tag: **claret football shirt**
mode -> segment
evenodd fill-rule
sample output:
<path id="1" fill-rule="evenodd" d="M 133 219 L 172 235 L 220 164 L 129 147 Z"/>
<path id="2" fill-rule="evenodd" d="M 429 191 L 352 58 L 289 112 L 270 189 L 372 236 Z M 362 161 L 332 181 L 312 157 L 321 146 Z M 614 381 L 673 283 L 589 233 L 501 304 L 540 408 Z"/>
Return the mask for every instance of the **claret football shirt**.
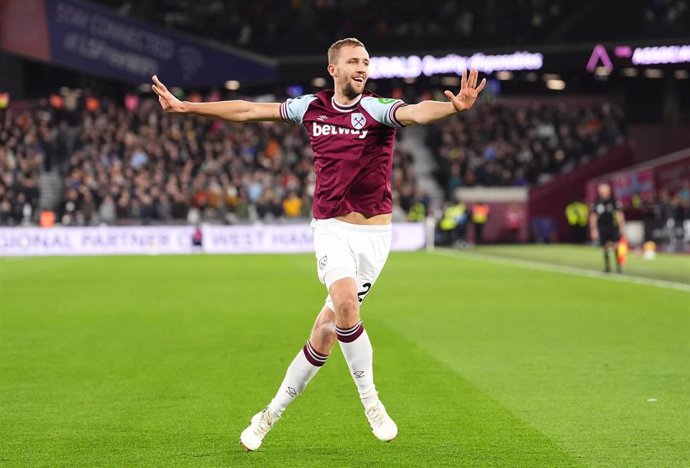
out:
<path id="1" fill-rule="evenodd" d="M 393 150 L 397 128 L 402 126 L 395 118 L 395 111 L 405 104 L 402 100 L 381 98 L 366 90 L 352 105 L 344 106 L 336 102 L 333 89 L 291 99 L 281 104 L 280 111 L 283 120 L 303 125 L 308 131 L 315 158 L 314 165 L 316 180 L 313 208 L 313 216 L 317 219 L 325 219 L 347 214 L 354 211 L 369 215 L 392 213 L 391 179 Z"/>

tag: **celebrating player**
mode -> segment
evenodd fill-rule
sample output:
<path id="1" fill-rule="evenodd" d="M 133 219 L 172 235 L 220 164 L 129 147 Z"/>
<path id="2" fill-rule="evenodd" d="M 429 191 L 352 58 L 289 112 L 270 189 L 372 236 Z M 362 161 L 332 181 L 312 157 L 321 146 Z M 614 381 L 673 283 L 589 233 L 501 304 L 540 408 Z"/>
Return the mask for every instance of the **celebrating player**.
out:
<path id="1" fill-rule="evenodd" d="M 598 196 L 591 208 L 590 213 L 590 231 L 591 237 L 594 241 L 598 240 L 603 250 L 604 258 L 605 272 L 610 272 L 610 253 L 613 251 L 616 261 L 616 268 L 618 273 L 622 272 L 621 256 L 619 254 L 619 248 L 620 234 L 624 227 L 625 220 L 619 204 L 612 196 L 610 187 L 607 183 L 602 183 L 597 186 L 597 192 Z"/>
<path id="2" fill-rule="evenodd" d="M 484 78 L 478 86 L 478 71 L 463 72 L 458 94 L 445 90 L 448 102 L 424 101 L 410 106 L 400 100 L 381 98 L 366 89 L 370 56 L 360 40 L 349 38 L 334 42 L 328 51 L 328 71 L 334 82 L 334 90 L 326 90 L 278 103 L 255 103 L 239 100 L 202 103 L 182 102 L 173 96 L 155 75 L 153 88 L 166 112 L 185 113 L 235 122 L 258 121 L 283 121 L 302 125 L 307 129 L 314 154 L 315 186 L 312 227 L 318 277 L 329 291 L 324 305 L 317 317 L 308 340 L 289 366 L 283 382 L 267 407 L 255 415 L 239 438 L 247 450 L 256 450 L 288 405 L 298 396 L 326 361 L 337 339 L 358 390 L 365 414 L 375 436 L 382 441 L 389 441 L 396 437 L 398 429 L 378 397 L 373 378 L 372 345 L 360 318 L 360 306 L 379 276 L 390 252 L 392 211 L 391 178 L 393 147 L 397 128 L 417 124 L 430 124 L 470 109 L 487 82 Z"/>

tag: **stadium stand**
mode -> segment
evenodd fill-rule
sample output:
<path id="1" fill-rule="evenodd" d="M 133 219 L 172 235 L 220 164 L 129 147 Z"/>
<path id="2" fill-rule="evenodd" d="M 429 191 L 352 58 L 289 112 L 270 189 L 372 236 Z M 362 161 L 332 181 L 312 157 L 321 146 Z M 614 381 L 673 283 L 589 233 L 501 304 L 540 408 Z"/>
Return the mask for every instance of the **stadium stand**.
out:
<path id="1" fill-rule="evenodd" d="M 42 209 L 55 210 L 57 223 L 65 225 L 216 222 L 223 223 L 286 221 L 309 216 L 313 186 L 312 160 L 305 134 L 297 126 L 223 123 L 163 114 L 154 100 L 134 84 L 114 83 L 102 78 L 4 57 L 4 64 L 11 64 L 55 94 L 36 94 L 35 87 L 18 87 L 19 100 L 0 112 L 0 225 L 38 224 Z M 125 0 L 100 0 L 93 2 L 121 15 L 276 58 L 280 79 L 270 84 L 241 83 L 243 94 L 309 92 L 316 86 L 311 69 L 298 79 L 282 72 L 295 56 L 320 56 L 335 38 L 357 35 L 376 53 L 396 52 L 437 53 L 480 46 L 484 49 L 540 44 L 570 44 L 609 41 L 634 37 L 640 40 L 681 37 L 690 25 L 687 0 L 662 0 L 583 2 L 529 0 L 520 2 L 437 1 L 433 10 L 420 0 L 391 3 L 362 0 L 351 2 L 316 0 L 199 3 L 183 0 L 136 2 Z M 603 95 L 602 80 L 581 74 L 567 77 L 569 98 L 599 93 L 598 102 L 528 102 L 543 83 L 536 77 L 533 84 L 517 72 L 514 81 L 492 82 L 498 88 L 472 112 L 415 133 L 403 129 L 397 142 L 393 180 L 396 220 L 421 218 L 428 213 L 438 216 L 440 205 L 453 199 L 459 189 L 480 186 L 528 186 L 534 189 L 595 159 L 624 142 L 647 157 L 643 146 L 652 141 L 671 141 L 665 138 L 643 138 L 642 143 L 632 141 L 637 86 L 656 87 L 652 79 L 612 78 L 625 93 Z M 376 80 L 370 86 L 382 95 L 412 102 L 430 98 L 445 99 L 437 93 L 445 85 L 440 77 L 411 80 Z M 659 197 L 643 207 L 648 217 L 685 220 L 687 192 L 659 188 Z M 650 100 L 667 103 L 684 102 L 682 93 L 663 94 L 658 85 Z M 683 109 L 662 115 L 683 131 Z M 682 90 L 683 69 L 676 70 L 677 85 L 663 88 Z M 204 98 L 219 99 L 221 94 L 206 88 Z M 510 94 L 523 95 L 521 104 L 509 104 Z M 56 90 L 61 79 L 77 90 Z M 316 32 L 302 25 L 321 24 Z M 653 107 L 659 115 L 667 106 Z M 645 115 L 656 116 L 646 106 Z"/>
<path id="2" fill-rule="evenodd" d="M 634 2 L 618 0 L 604 2 L 589 0 L 584 2 L 529 0 L 514 2 L 487 1 L 483 2 L 446 0 L 434 3 L 432 9 L 425 0 L 410 0 L 391 2 L 364 0 L 341 2 L 330 0 L 307 0 L 251 2 L 174 0 L 142 2 L 127 0 L 97 0 L 100 4 L 125 15 L 132 16 L 193 35 L 212 38 L 223 43 L 269 55 L 290 55 L 321 54 L 336 38 L 356 36 L 378 52 L 406 51 L 419 49 L 421 40 L 428 49 L 453 49 L 471 46 L 494 47 L 536 44 L 627 39 L 633 36 L 640 38 L 683 37 L 690 28 L 690 18 L 687 2 L 680 0 L 645 0 Z M 322 26 L 315 30 L 312 23 Z M 608 21 L 596 21 L 606 17 Z"/>
<path id="3" fill-rule="evenodd" d="M 3 174 L 0 184 L 0 223 L 9 225 L 37 221 L 39 205 L 39 175 L 41 168 L 52 167 L 62 175 L 64 188 L 56 208 L 58 221 L 65 225 L 85 225 L 101 223 L 195 222 L 201 220 L 232 223 L 241 221 L 282 220 L 309 216 L 314 185 L 312 154 L 305 133 L 297 126 L 260 123 L 236 124 L 163 114 L 156 100 L 128 96 L 129 109 L 111 99 L 95 100 L 78 111 L 78 125 L 70 126 L 64 119 L 63 112 L 48 103 L 18 112 L 7 110 L 4 114 L 0 128 L 0 165 Z M 392 184 L 398 200 L 408 209 L 415 190 L 415 177 L 411 168 L 412 157 L 402 143 L 396 149 Z"/>
<path id="4" fill-rule="evenodd" d="M 438 179 L 445 189 L 447 196 L 458 187 L 480 185 L 489 186 L 531 185 L 543 181 L 556 173 L 569 170 L 582 160 L 591 158 L 622 142 L 625 137 L 622 111 L 615 105 L 605 103 L 600 106 L 545 105 L 537 104 L 527 108 L 493 104 L 480 106 L 475 113 L 463 115 L 430 128 L 427 140 L 439 164 Z"/>
<path id="5" fill-rule="evenodd" d="M 261 123 L 235 124 L 162 114 L 156 101 L 130 94 L 122 104 L 111 98 L 98 99 L 84 94 L 70 111 L 56 96 L 20 110 L 4 110 L 0 124 L 0 225 L 37 224 L 41 207 L 55 208 L 58 224 L 69 225 L 164 223 L 286 221 L 309 216 L 313 189 L 313 161 L 305 133 L 297 126 Z M 543 103 L 528 107 L 492 103 L 479 106 L 476 112 L 428 128 L 426 141 L 439 167 L 435 174 L 449 201 L 458 187 L 535 185 L 601 154 L 626 140 L 622 111 L 610 103 L 575 106 Z M 405 219 L 412 205 L 419 201 L 428 208 L 430 199 L 419 189 L 413 168 L 414 156 L 405 145 L 405 129 L 396 147 L 393 181 L 396 219 Z M 678 193 L 664 193 L 643 208 L 657 217 L 687 219 L 687 189 Z M 52 173 L 61 175 L 57 194 L 44 194 L 51 186 L 40 178 Z"/>

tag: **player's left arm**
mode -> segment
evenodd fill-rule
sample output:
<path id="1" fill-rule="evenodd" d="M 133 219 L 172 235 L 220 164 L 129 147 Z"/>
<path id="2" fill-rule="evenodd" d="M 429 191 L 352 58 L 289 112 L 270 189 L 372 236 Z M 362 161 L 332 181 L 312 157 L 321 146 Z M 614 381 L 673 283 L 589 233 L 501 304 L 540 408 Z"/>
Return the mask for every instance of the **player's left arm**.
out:
<path id="1" fill-rule="evenodd" d="M 622 209 L 618 209 L 617 211 L 616 209 L 616 219 L 618 228 L 620 233 L 623 234 L 625 225 L 625 218 Z"/>
<path id="2" fill-rule="evenodd" d="M 406 126 L 418 124 L 423 125 L 431 124 L 447 118 L 461 112 L 467 111 L 473 106 L 479 94 L 485 86 L 486 82 L 486 78 L 482 79 L 481 83 L 477 86 L 478 76 L 478 71 L 474 69 L 468 74 L 466 70 L 463 72 L 461 80 L 461 88 L 457 96 L 447 89 L 444 93 L 450 102 L 428 101 L 424 101 L 416 104 L 399 107 L 395 112 L 395 119 L 403 125 Z"/>

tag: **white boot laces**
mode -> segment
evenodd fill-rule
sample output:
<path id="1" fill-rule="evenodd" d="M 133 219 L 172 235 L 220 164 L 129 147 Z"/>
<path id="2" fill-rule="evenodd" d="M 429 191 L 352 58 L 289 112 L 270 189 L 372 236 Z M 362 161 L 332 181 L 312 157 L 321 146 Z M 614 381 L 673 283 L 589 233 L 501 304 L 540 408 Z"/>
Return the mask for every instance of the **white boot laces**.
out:
<path id="1" fill-rule="evenodd" d="M 273 425 L 270 419 L 270 416 L 268 410 L 265 410 L 262 414 L 254 430 L 255 434 L 259 437 L 263 439 L 263 438 L 271 429 Z"/>
<path id="2" fill-rule="evenodd" d="M 386 418 L 383 409 L 377 404 L 367 409 L 366 413 L 372 423 L 377 426 L 384 424 Z"/>

